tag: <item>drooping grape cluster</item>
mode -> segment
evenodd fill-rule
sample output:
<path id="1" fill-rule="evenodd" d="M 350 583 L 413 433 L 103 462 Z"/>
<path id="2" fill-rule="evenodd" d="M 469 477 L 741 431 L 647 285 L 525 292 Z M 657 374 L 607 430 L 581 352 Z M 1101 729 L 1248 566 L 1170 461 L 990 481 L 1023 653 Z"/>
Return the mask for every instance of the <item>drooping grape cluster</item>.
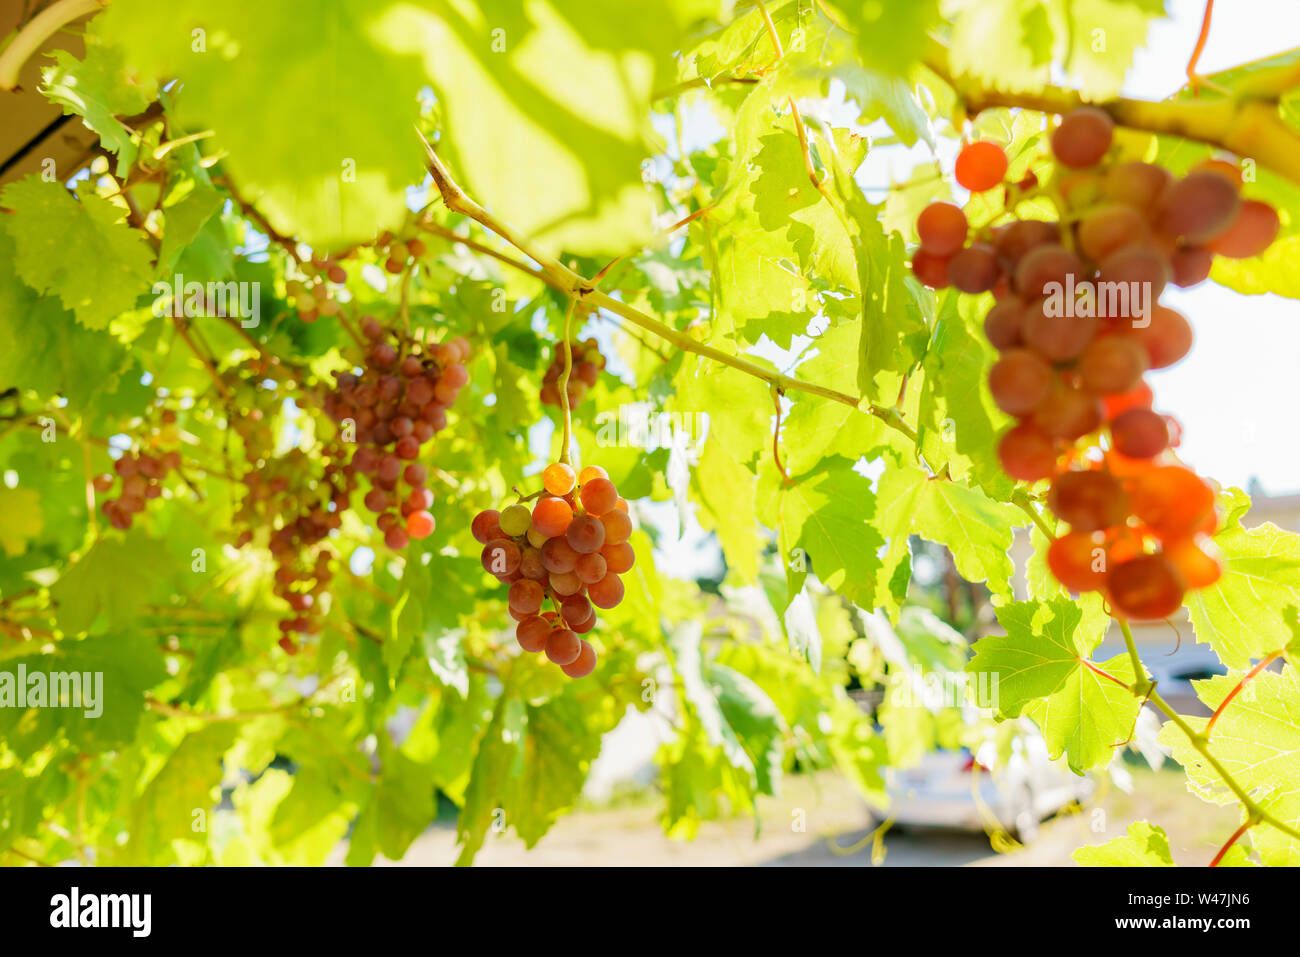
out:
<path id="1" fill-rule="evenodd" d="M 124 452 L 113 464 L 114 473 L 102 473 L 92 480 L 94 491 L 101 495 L 109 495 L 116 487 L 118 495 L 104 499 L 100 508 L 113 528 L 125 531 L 131 527 L 134 515 L 144 512 L 147 501 L 160 497 L 163 490 L 162 483 L 170 472 L 180 470 L 181 458 L 175 447 L 179 440 L 176 411 L 164 408 L 160 413 L 158 425 L 144 434 L 137 449 Z"/>
<path id="2" fill-rule="evenodd" d="M 983 328 L 1000 357 L 989 371 L 989 387 L 996 405 L 1019 420 L 1001 439 L 997 453 L 1008 475 L 1027 482 L 1051 479 L 1048 505 L 1071 529 L 1052 542 L 1047 558 L 1054 576 L 1070 590 L 1103 592 L 1117 613 L 1136 619 L 1164 619 L 1181 605 L 1186 590 L 1207 587 L 1222 573 L 1209 536 L 1218 526 L 1215 491 L 1173 455 L 1181 430 L 1172 418 L 1155 412 L 1144 373 L 1177 363 L 1191 348 L 1192 328 L 1181 314 L 1157 302 L 1168 283 L 1189 286 L 1206 279 L 1215 255 L 1242 259 L 1262 254 L 1279 232 L 1279 217 L 1269 205 L 1241 197 L 1242 181 L 1236 165 L 1220 159 L 1207 160 L 1179 179 L 1149 162 L 1107 162 L 1113 139 L 1112 120 L 1101 110 L 1085 107 L 1064 116 L 1050 139 L 1056 170 L 1047 190 L 1061 208 L 1062 222 L 1012 219 L 972 231 L 960 207 L 933 202 L 917 218 L 921 244 L 913 259 L 913 271 L 928 286 L 995 295 Z M 956 180 L 974 192 L 1002 186 L 1009 162 L 997 144 L 976 141 L 963 148 L 956 164 Z M 1038 188 L 1036 177 L 1007 188 L 1008 205 Z"/>
<path id="3" fill-rule="evenodd" d="M 376 244 L 376 249 L 383 252 L 385 258 L 384 268 L 389 274 L 396 275 L 402 273 L 412 259 L 418 259 L 425 255 L 426 249 L 425 243 L 420 238 L 412 238 L 405 241 L 401 241 L 394 238 L 391 233 L 386 233 L 380 236 Z"/>
<path id="4" fill-rule="evenodd" d="M 303 277 L 286 281 L 286 292 L 298 314 L 300 320 L 305 323 L 314 323 L 318 318 L 338 316 L 340 304 L 336 298 L 330 284 L 339 285 L 345 283 L 348 277 L 341 260 L 348 257 L 313 256 L 310 261 L 299 265 Z"/>
<path id="5" fill-rule="evenodd" d="M 323 449 L 324 475 L 320 481 L 295 482 L 283 473 L 269 480 L 274 496 L 272 503 L 282 517 L 270 538 L 269 549 L 277 564 L 274 576 L 274 593 L 289 605 L 290 614 L 278 624 L 282 632 L 281 647 L 291 654 L 297 651 L 294 633 L 313 635 L 320 631 L 323 598 L 332 580 L 333 551 L 320 546 L 332 531 L 341 528 L 341 519 L 356 483 L 355 476 L 346 466 L 347 452 L 338 444 Z M 297 449 L 284 458 L 285 471 L 298 470 L 296 474 L 305 476 L 309 461 L 295 461 Z"/>
<path id="6" fill-rule="evenodd" d="M 244 493 L 235 511 L 235 524 L 240 530 L 236 543 L 240 548 L 253 542 L 257 529 L 271 529 L 267 546 L 275 561 L 274 593 L 288 604 L 289 610 L 280 623 L 280 646 L 291 655 L 299 650 L 293 634 L 312 635 L 319 632 L 322 601 L 332 579 L 333 552 L 320 546 L 332 531 L 339 529 L 356 483 L 355 475 L 346 467 L 348 453 L 339 443 L 328 444 L 319 454 L 325 468 L 319 478 L 314 477 L 315 457 L 295 448 L 280 456 L 257 459 L 243 479 Z"/>
<path id="7" fill-rule="evenodd" d="M 297 447 L 277 453 L 278 424 L 276 415 L 288 398 L 300 405 L 306 401 L 297 382 L 277 366 L 268 367 L 255 357 L 222 374 L 231 395 L 228 411 L 228 428 L 240 438 L 246 470 L 238 477 L 239 493 L 231 524 L 235 548 L 243 548 L 263 541 L 275 561 L 273 592 L 289 606 L 279 623 L 281 648 L 292 655 L 299 651 L 298 636 L 318 634 L 323 600 L 332 578 L 333 552 L 320 546 L 331 532 L 338 529 L 357 481 L 346 467 L 348 452 L 339 442 L 326 442 L 317 454 Z"/>
<path id="8" fill-rule="evenodd" d="M 626 503 L 603 469 L 589 465 L 576 475 L 569 465 L 555 462 L 543 472 L 544 492 L 531 509 L 521 501 L 499 512 L 495 508 L 478 513 L 471 526 L 474 537 L 484 545 L 481 558 L 484 569 L 509 585 L 509 612 L 517 622 L 516 639 L 526 652 L 543 652 L 571 678 L 589 675 L 596 664 L 595 649 L 581 636 L 596 627 L 596 608 L 611 609 L 623 600 L 624 586 L 620 576 L 632 568 L 636 557 L 628 540 L 633 530 Z"/>
<path id="9" fill-rule="evenodd" d="M 323 398 L 323 409 L 342 429 L 343 440 L 357 443 L 349 465 L 354 474 L 367 476 L 370 486 L 364 497 L 366 508 L 378 515 L 377 523 L 389 547 L 400 551 L 414 538 L 425 538 L 434 531 L 433 493 L 427 486 L 428 468 L 416 462 L 422 446 L 447 425 L 446 413 L 470 377 L 464 362 L 470 357 L 470 343 L 463 337 L 430 347 L 384 328 L 372 315 L 362 318 L 362 331 L 369 344 L 362 359 L 361 372 L 336 372 L 337 389 Z"/>
<path id="10" fill-rule="evenodd" d="M 567 386 L 569 408 L 574 408 L 582 402 L 590 388 L 594 387 L 606 363 L 595 338 L 589 338 L 582 342 L 574 342 L 567 345 L 570 355 L 571 371 Z M 559 384 L 564 372 L 566 343 L 555 343 L 551 362 L 545 374 L 539 397 L 543 404 L 562 407 Z"/>

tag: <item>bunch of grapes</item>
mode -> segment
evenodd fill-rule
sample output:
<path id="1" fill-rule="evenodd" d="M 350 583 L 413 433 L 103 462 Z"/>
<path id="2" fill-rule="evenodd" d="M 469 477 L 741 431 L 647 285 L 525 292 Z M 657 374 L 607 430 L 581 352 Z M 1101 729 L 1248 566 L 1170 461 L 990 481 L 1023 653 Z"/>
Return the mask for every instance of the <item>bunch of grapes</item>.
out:
<path id="1" fill-rule="evenodd" d="M 95 492 L 101 495 L 107 495 L 117 488 L 117 496 L 104 499 L 101 508 L 112 527 L 124 531 L 131 527 L 134 515 L 144 511 L 147 501 L 160 497 L 162 493 L 162 482 L 170 472 L 179 470 L 181 463 L 180 453 L 173 447 L 178 443 L 179 435 L 176 411 L 166 408 L 160 415 L 160 424 L 149 431 L 140 444 L 149 446 L 152 451 L 145 451 L 141 448 L 126 452 L 114 462 L 113 472 L 99 474 L 91 481 Z"/>
<path id="2" fill-rule="evenodd" d="M 1222 573 L 1210 536 L 1218 526 L 1215 490 L 1173 456 L 1181 431 L 1174 419 L 1152 410 L 1153 395 L 1143 375 L 1179 361 L 1191 348 L 1193 330 L 1181 314 L 1157 302 L 1168 283 L 1191 286 L 1207 277 L 1214 255 L 1244 259 L 1264 252 L 1279 232 L 1279 218 L 1271 206 L 1241 197 L 1242 181 L 1234 165 L 1218 158 L 1202 163 L 1179 180 L 1159 166 L 1140 162 L 1107 163 L 1113 136 L 1112 120 L 1101 110 L 1084 107 L 1065 115 L 1051 137 L 1056 173 L 1052 182 L 1063 222 L 1014 219 L 972 231 L 960 207 L 934 202 L 918 216 L 919 247 L 912 268 L 924 284 L 973 294 L 992 292 L 996 301 L 985 318 L 985 333 L 1000 355 L 988 374 L 995 404 L 1020 421 L 1001 438 L 997 454 L 1010 477 L 1027 482 L 1051 479 L 1047 504 L 1071 529 L 1051 543 L 1047 558 L 1054 576 L 1072 591 L 1100 591 L 1117 612 L 1134 619 L 1163 619 L 1180 607 L 1186 590 L 1207 587 Z M 966 146 L 957 159 L 957 181 L 974 192 L 1001 186 L 1009 163 L 998 145 L 977 141 Z M 1006 192 L 1009 198 L 1036 185 L 1028 182 Z"/>
<path id="3" fill-rule="evenodd" d="M 329 284 L 341 285 L 347 281 L 347 274 L 340 260 L 349 256 L 330 257 L 313 256 L 310 261 L 301 264 L 302 279 L 289 279 L 286 283 L 286 292 L 298 314 L 301 321 L 311 323 L 322 317 L 332 317 L 338 315 L 340 306 Z"/>
<path id="4" fill-rule="evenodd" d="M 567 385 L 568 405 L 572 409 L 582 402 L 590 388 L 596 384 L 600 373 L 605 367 L 605 359 L 600 352 L 597 341 L 592 337 L 580 343 L 556 343 L 553 350 L 553 357 L 544 377 L 540 393 L 541 403 L 558 407 L 562 406 L 559 383 L 564 372 L 566 346 L 569 353 L 571 372 Z"/>
<path id="5" fill-rule="evenodd" d="M 331 566 L 334 556 L 330 549 L 319 547 L 331 532 L 340 528 L 342 515 L 356 486 L 355 473 L 347 466 L 348 452 L 336 442 L 321 452 L 326 465 L 321 481 L 295 481 L 290 477 L 306 475 L 311 460 L 299 450 L 294 450 L 276 463 L 283 467 L 268 480 L 270 498 L 262 500 L 278 512 L 279 518 L 268 547 L 277 564 L 274 576 L 274 593 L 289 605 L 290 613 L 278 623 L 282 634 L 279 645 L 291 655 L 299 650 L 293 634 L 313 635 L 319 632 L 323 612 L 322 599 L 327 592 L 333 576 Z"/>
<path id="6" fill-rule="evenodd" d="M 331 581 L 332 552 L 318 547 L 331 532 L 339 528 L 357 481 L 347 466 L 348 453 L 339 442 L 327 443 L 317 456 L 297 447 L 277 455 L 277 425 L 274 410 L 281 408 L 286 397 L 304 403 L 295 381 L 279 375 L 281 368 L 268 369 L 256 358 L 224 373 L 232 399 L 227 413 L 230 430 L 242 441 L 242 457 L 248 467 L 239 479 L 241 493 L 233 514 L 234 544 L 239 549 L 250 545 L 264 529 L 270 534 L 266 545 L 275 562 L 274 593 L 290 607 L 279 623 L 281 648 L 292 655 L 299 650 L 295 635 L 316 635 L 323 610 L 321 601 Z M 324 462 L 323 472 L 316 467 L 318 459 Z"/>
<path id="7" fill-rule="evenodd" d="M 434 495 L 427 486 L 428 468 L 416 462 L 422 446 L 447 425 L 446 413 L 470 377 L 464 362 L 470 357 L 470 343 L 463 337 L 430 347 L 385 329 L 372 315 L 362 318 L 362 331 L 369 343 L 360 372 L 336 372 L 337 389 L 324 397 L 322 407 L 335 423 L 353 432 L 356 445 L 349 464 L 351 474 L 368 476 L 370 487 L 363 498 L 367 508 L 378 515 L 377 524 L 390 548 L 403 550 L 412 538 L 426 538 L 436 526 L 430 510 Z"/>
<path id="8" fill-rule="evenodd" d="M 543 652 L 571 678 L 582 678 L 594 670 L 597 655 L 589 642 L 578 636 L 590 632 L 596 625 L 596 608 L 611 609 L 623 600 L 624 588 L 620 575 L 631 569 L 636 557 L 628 540 L 633 530 L 626 503 L 603 469 L 590 465 L 577 474 L 568 464 L 554 463 L 543 472 L 544 492 L 531 509 L 521 501 L 499 512 L 493 508 L 479 513 L 472 522 L 472 534 L 484 546 L 481 558 L 484 569 L 509 585 L 509 613 L 517 621 L 516 636 L 521 649 L 528 652 Z"/>
<path id="9" fill-rule="evenodd" d="M 383 233 L 376 244 L 376 248 L 384 252 L 384 268 L 389 274 L 396 275 L 402 273 L 412 259 L 418 259 L 424 256 L 426 249 L 425 243 L 420 238 L 414 238 L 404 241 L 397 240 L 389 233 Z"/>

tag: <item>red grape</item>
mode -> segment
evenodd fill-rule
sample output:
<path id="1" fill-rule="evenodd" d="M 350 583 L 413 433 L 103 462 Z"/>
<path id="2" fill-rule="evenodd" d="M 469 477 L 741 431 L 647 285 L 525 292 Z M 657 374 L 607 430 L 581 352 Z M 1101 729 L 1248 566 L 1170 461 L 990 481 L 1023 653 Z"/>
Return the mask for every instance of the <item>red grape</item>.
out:
<path id="1" fill-rule="evenodd" d="M 1107 576 L 1107 587 L 1111 602 L 1115 609 L 1126 617 L 1137 619 L 1161 619 L 1172 615 L 1182 603 L 1185 586 L 1175 567 L 1162 555 L 1142 555 L 1131 560 L 1113 565 Z"/>
<path id="2" fill-rule="evenodd" d="M 955 163 L 955 177 L 960 185 L 973 192 L 979 192 L 991 189 L 1003 182 L 1008 166 L 1008 160 L 1002 148 L 996 144 L 988 141 L 978 141 L 967 144 L 960 152 Z"/>
<path id="3" fill-rule="evenodd" d="M 943 257 L 950 256 L 960 250 L 965 243 L 968 232 L 968 222 L 962 210 L 954 204 L 942 202 L 932 202 L 918 215 L 917 228 L 922 249 L 933 255 Z"/>
<path id="4" fill-rule="evenodd" d="M 1096 108 L 1084 106 L 1076 108 L 1064 116 L 1050 138 L 1052 151 L 1058 161 L 1068 167 L 1077 169 L 1093 166 L 1106 154 L 1112 144 L 1114 124 L 1109 115 Z"/>

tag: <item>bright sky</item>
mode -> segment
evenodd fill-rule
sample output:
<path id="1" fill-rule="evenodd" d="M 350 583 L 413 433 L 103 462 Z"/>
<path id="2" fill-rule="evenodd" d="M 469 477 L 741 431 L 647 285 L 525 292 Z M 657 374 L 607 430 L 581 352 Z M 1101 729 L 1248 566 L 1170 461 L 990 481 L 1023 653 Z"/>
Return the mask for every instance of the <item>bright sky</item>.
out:
<path id="1" fill-rule="evenodd" d="M 1152 376 L 1158 406 L 1178 416 L 1184 427 L 1182 455 L 1192 466 L 1223 483 L 1244 486 L 1254 476 L 1271 495 L 1300 491 L 1300 432 L 1295 425 L 1300 409 L 1300 303 L 1272 295 L 1246 298 L 1208 281 L 1195 289 L 1168 292 L 1163 301 L 1190 317 L 1198 337 L 1191 354 L 1178 365 Z M 1277 53 L 1300 44 L 1300 4 L 1293 0 L 1235 0 L 1218 6 L 1199 69 L 1208 73 Z M 1131 72 L 1126 92 L 1150 99 L 1168 95 L 1185 81 L 1185 64 L 1199 29 L 1204 0 L 1167 0 L 1172 19 L 1156 23 Z"/>

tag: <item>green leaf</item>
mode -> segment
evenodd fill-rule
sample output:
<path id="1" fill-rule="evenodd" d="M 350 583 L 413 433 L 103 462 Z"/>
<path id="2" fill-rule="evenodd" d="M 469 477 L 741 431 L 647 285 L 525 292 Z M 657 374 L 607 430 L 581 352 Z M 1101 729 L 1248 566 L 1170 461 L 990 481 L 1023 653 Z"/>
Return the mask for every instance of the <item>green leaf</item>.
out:
<path id="1" fill-rule="evenodd" d="M 600 752 L 602 734 L 613 728 L 621 715 L 611 704 L 596 711 L 597 699 L 570 682 L 562 694 L 539 706 L 529 706 L 526 711 L 526 737 L 522 744 L 522 767 L 511 778 L 505 793 L 505 818 L 529 847 L 534 846 L 549 830 L 558 818 L 572 809 L 580 795 L 591 764 Z"/>
<path id="2" fill-rule="evenodd" d="M 676 73 L 671 54 L 682 48 L 695 21 L 718 13 L 720 3 L 656 0 L 612 6 L 599 0 L 546 0 L 525 6 L 511 0 L 489 0 L 472 8 L 439 2 L 434 13 L 409 5 L 392 8 L 373 28 L 396 55 L 418 55 L 438 97 L 444 118 L 440 148 L 466 188 L 483 204 L 554 251 L 617 254 L 645 245 L 652 237 L 650 196 L 640 180 L 640 163 L 648 151 L 645 120 L 655 91 L 671 86 Z"/>
<path id="3" fill-rule="evenodd" d="M 1003 470 L 996 454 L 997 442 L 1009 417 L 996 408 L 987 387 L 987 371 L 996 357 L 982 332 L 975 330 L 986 310 L 976 308 L 972 297 L 945 294 L 941 299 L 933 340 L 922 364 L 925 372 L 920 410 L 922 424 L 934 432 L 945 456 L 937 461 L 930 445 L 926 445 L 927 461 L 936 469 L 945 464 L 952 478 L 971 481 L 997 500 L 1009 500 L 1016 485 Z"/>
<path id="4" fill-rule="evenodd" d="M 19 667 L 24 667 L 28 676 L 41 673 L 47 700 L 44 706 L 34 706 L 29 682 L 28 707 L 18 709 L 16 697 L 0 709 L 0 727 L 10 749 L 20 753 L 33 753 L 63 739 L 86 751 L 107 750 L 132 740 L 144 711 L 146 692 L 158 685 L 166 676 L 162 654 L 147 636 L 121 631 L 77 641 L 66 639 L 56 642 L 48 653 L 23 655 L 6 662 L 0 698 L 16 693 Z M 54 701 L 54 677 L 71 682 L 72 693 L 66 700 Z"/>
<path id="5" fill-rule="evenodd" d="M 393 7 L 346 0 L 324 9 L 296 0 L 269 6 L 246 0 L 214 6 L 194 0 L 180 0 L 161 9 L 145 0 L 115 3 L 91 23 L 91 36 L 123 50 L 131 70 L 146 77 L 179 77 L 184 88 L 171 107 L 172 130 L 214 130 L 211 147 L 229 152 L 223 164 L 279 231 L 322 246 L 369 239 L 383 228 L 398 228 L 405 210 L 403 187 L 420 179 L 422 156 L 412 127 L 417 118 L 416 95 L 427 78 L 409 44 L 416 36 L 399 37 L 400 19 Z"/>
<path id="6" fill-rule="evenodd" d="M 998 89 L 1031 90 L 1049 82 L 1054 64 L 1091 99 L 1118 95 L 1136 50 L 1145 42 L 1149 21 L 1165 12 L 1162 0 L 959 0 L 952 17 L 951 56 L 953 72 L 979 79 Z"/>
<path id="7" fill-rule="evenodd" d="M 1088 867 L 1175 867 L 1167 836 L 1163 829 L 1146 821 L 1138 821 L 1129 825 L 1126 836 L 1117 838 L 1103 844 L 1078 848 L 1071 855 L 1078 865 Z"/>
<path id="8" fill-rule="evenodd" d="M 39 536 L 44 525 L 40 494 L 32 488 L 10 488 L 0 487 L 0 546 L 10 558 L 22 555 L 27 549 L 30 542 Z"/>
<path id="9" fill-rule="evenodd" d="M 728 726 L 734 731 L 755 769 L 757 793 L 774 795 L 782 770 L 784 755 L 784 721 L 770 697 L 749 678 L 730 668 L 715 662 L 707 666 L 707 679 L 717 691 L 719 707 Z"/>
<path id="10" fill-rule="evenodd" d="M 1224 708 L 1210 734 L 1208 750 L 1263 810 L 1295 829 L 1300 829 L 1300 673 L 1288 664 L 1281 673 L 1262 671 Z M 1235 794 L 1226 789 L 1218 773 L 1193 746 L 1188 736 L 1171 721 L 1162 727 L 1159 738 L 1186 771 L 1189 789 L 1211 804 L 1226 804 L 1238 801 Z M 1300 840 L 1264 823 L 1251 829 L 1251 840 L 1265 866 L 1297 866 L 1300 862 Z M 1194 683 L 1198 697 L 1209 709 L 1218 709 L 1243 676 L 1238 672 Z M 1200 734 L 1209 719 L 1186 716 L 1183 720 Z"/>
<path id="11" fill-rule="evenodd" d="M 928 477 L 918 469 L 908 466 L 886 468 L 879 481 L 880 530 L 889 535 L 889 545 L 884 558 L 884 571 L 891 576 L 906 555 L 907 533 L 913 532 L 930 541 L 946 546 L 952 553 L 958 572 L 970 582 L 986 581 L 995 594 L 1010 597 L 1014 568 L 1008 553 L 1012 545 L 1014 528 L 1027 524 L 1028 520 L 1018 508 L 994 501 L 979 491 L 947 480 Z"/>
<path id="12" fill-rule="evenodd" d="M 228 724 L 212 724 L 186 735 L 134 801 L 130 808 L 129 840 L 116 854 L 116 864 L 138 866 L 153 860 L 173 842 L 206 844 L 205 822 L 213 817 L 218 799 L 216 790 L 223 777 L 222 757 L 234 742 L 239 728 Z M 202 820 L 194 812 L 203 812 Z"/>
<path id="13" fill-rule="evenodd" d="M 45 182 L 33 175 L 8 185 L 0 195 L 0 202 L 13 212 L 0 223 L 13 242 L 15 271 L 26 284 L 41 293 L 57 295 L 66 309 L 72 310 L 81 324 L 91 329 L 103 329 L 118 313 L 132 308 L 149 283 L 152 255 L 141 234 L 125 224 L 126 210 L 86 191 L 78 200 L 58 182 Z"/>
<path id="14" fill-rule="evenodd" d="M 911 0 L 905 3 L 883 3 L 878 0 L 840 0 L 837 4 L 846 14 L 856 33 L 861 58 L 867 66 L 884 72 L 902 75 L 921 57 L 926 48 L 928 33 L 939 21 L 939 0 Z"/>
<path id="15" fill-rule="evenodd" d="M 897 401 L 903 374 L 910 369 L 923 350 L 928 333 L 923 312 L 909 284 L 910 271 L 906 265 L 907 255 L 902 238 L 896 234 L 886 235 L 879 219 L 882 208 L 868 202 L 852 175 L 852 168 L 843 161 L 837 151 L 831 151 L 832 182 L 841 220 L 850 238 L 857 274 L 861 316 L 857 379 L 859 393 L 865 398 L 891 406 Z"/>
<path id="16" fill-rule="evenodd" d="M 707 515 L 722 547 L 729 569 L 734 570 L 742 582 L 754 582 L 758 575 L 758 558 L 762 545 L 754 521 L 757 478 L 744 464 L 731 457 L 724 445 L 713 436 L 705 442 L 698 467 L 694 470 L 693 478 L 699 497 L 708 509 Z"/>
<path id="17" fill-rule="evenodd" d="M 841 241 L 843 232 L 835 211 L 809 179 L 803 154 L 781 95 L 766 81 L 751 91 L 737 116 L 734 133 L 734 156 L 728 177 L 713 203 L 714 210 L 696 226 L 710 250 L 719 330 L 753 345 L 766 335 L 783 348 L 790 348 L 792 337 L 804 332 L 819 307 L 819 287 L 856 291 L 857 278 L 851 249 Z"/>
<path id="18" fill-rule="evenodd" d="M 786 468 L 793 475 L 814 469 L 825 458 L 841 456 L 852 461 L 886 444 L 890 439 L 888 428 L 881 420 L 853 406 L 817 396 L 801 394 L 788 396 L 792 401 L 790 412 L 783 424 L 783 441 Z M 853 323 L 844 323 L 832 327 L 814 339 L 810 349 L 816 352 L 801 362 L 796 373 L 802 378 L 850 395 L 856 394 L 859 362 L 857 352 L 860 333 Z"/>
<path id="19" fill-rule="evenodd" d="M 471 774 L 457 826 L 457 837 L 462 849 L 456 863 L 461 866 L 469 865 L 481 847 L 489 828 L 497 821 L 504 823 L 500 801 L 507 790 L 524 729 L 525 707 L 522 702 L 511 696 L 511 685 L 507 681 L 493 711 L 493 718 L 478 743 Z"/>
<path id="20" fill-rule="evenodd" d="M 60 624 L 67 631 L 75 634 L 89 629 L 100 615 L 114 622 L 130 621 L 152 593 L 157 581 L 154 570 L 160 546 L 138 534 L 122 539 L 101 539 L 76 563 L 70 566 L 51 588 L 51 596 L 58 606 Z"/>
<path id="21" fill-rule="evenodd" d="M 157 94 L 156 83 L 133 83 L 127 76 L 120 50 L 93 43 L 87 46 L 85 58 L 79 61 L 66 50 L 52 50 L 54 65 L 43 68 L 40 92 L 49 100 L 62 107 L 65 114 L 80 116 L 86 127 L 96 133 L 104 147 L 118 155 L 117 174 L 124 177 L 136 159 L 137 150 L 132 131 L 117 118 L 143 113 Z"/>
<path id="22" fill-rule="evenodd" d="M 1125 652 L 1095 666 L 1111 677 L 1107 677 L 1088 666 L 1077 667 L 1056 692 L 1026 707 L 1024 711 L 1043 731 L 1050 757 L 1054 760 L 1065 754 L 1070 769 L 1080 774 L 1093 768 L 1108 766 L 1124 744 L 1131 740 L 1142 701 L 1129 690 L 1135 679 L 1131 661 Z"/>
<path id="23" fill-rule="evenodd" d="M 885 543 L 871 522 L 875 502 L 869 480 L 852 469 L 852 463 L 843 458 L 828 458 L 818 470 L 795 477 L 789 487 L 772 487 L 767 490 L 766 514 L 776 516 L 787 545 L 801 547 L 811 561 L 812 569 L 824 584 L 863 608 L 873 608 L 876 575 L 880 565 L 879 551 Z"/>
<path id="24" fill-rule="evenodd" d="M 411 843 L 431 824 L 435 810 L 433 784 L 427 767 L 413 762 L 398 749 L 389 745 L 381 737 L 380 756 L 382 770 L 372 800 L 376 821 L 377 844 L 381 853 L 390 860 L 401 860 Z"/>
<path id="25" fill-rule="evenodd" d="M 1099 614 L 1087 615 L 1075 602 L 1063 598 L 1045 602 L 1013 602 L 997 607 L 996 616 L 1007 634 L 986 636 L 975 643 L 975 654 L 965 669 L 974 676 L 984 672 L 997 676 L 998 712 L 1006 717 L 1017 717 L 1033 701 L 1053 694 L 1063 688 L 1076 671 L 1084 668 L 1083 661 L 1103 639 L 1107 621 Z"/>
<path id="26" fill-rule="evenodd" d="M 1250 504 L 1242 492 L 1235 490 L 1228 493 L 1228 517 L 1214 540 L 1223 553 L 1223 573 L 1218 582 L 1207 588 L 1189 592 L 1185 600 L 1197 641 L 1209 644 L 1226 666 L 1240 669 L 1278 647 L 1278 635 L 1285 632 L 1284 610 L 1288 605 L 1300 602 L 1300 536 L 1269 523 L 1247 530 L 1240 523 L 1242 507 Z"/>
<path id="27" fill-rule="evenodd" d="M 179 259 L 198 239 L 203 229 L 216 214 L 226 200 L 224 194 L 204 182 L 185 177 L 172 189 L 163 204 L 165 224 L 158 257 L 157 275 L 165 281 L 169 281 Z M 191 274 L 186 281 L 215 281 L 224 277 L 218 274 L 198 276 Z"/>
<path id="28" fill-rule="evenodd" d="M 720 748 L 730 764 L 748 778 L 750 792 L 758 787 L 757 771 L 751 758 L 726 718 L 716 693 L 710 685 L 700 646 L 702 629 L 697 621 L 679 625 L 670 638 L 674 668 L 681 677 L 683 694 L 699 722 L 706 740 L 713 746 Z"/>

